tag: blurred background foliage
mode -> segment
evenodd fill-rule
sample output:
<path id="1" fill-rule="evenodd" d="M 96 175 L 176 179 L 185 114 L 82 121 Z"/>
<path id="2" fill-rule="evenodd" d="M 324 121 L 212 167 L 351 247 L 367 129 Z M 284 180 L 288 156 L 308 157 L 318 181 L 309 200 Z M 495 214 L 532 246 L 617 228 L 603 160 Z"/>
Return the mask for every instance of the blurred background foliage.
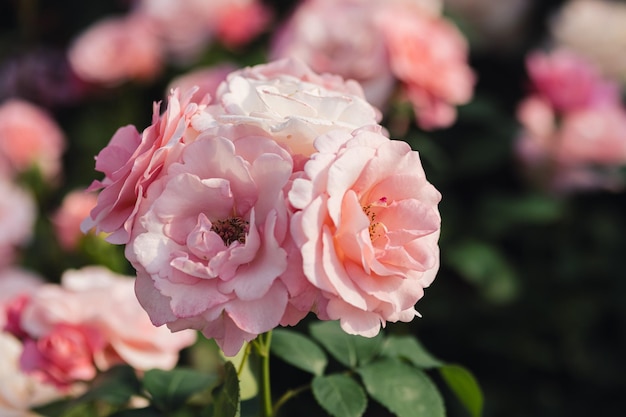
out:
<path id="1" fill-rule="evenodd" d="M 525 179 L 512 153 L 512 143 L 519 129 L 514 108 L 526 92 L 525 53 L 541 45 L 549 15 L 565 1 L 536 0 L 533 4 L 514 45 L 500 49 L 472 48 L 470 60 L 479 78 L 472 103 L 460 108 L 457 122 L 451 128 L 425 133 L 406 120 L 406 109 L 394 108 L 384 121 L 394 138 L 407 140 L 421 154 L 428 178 L 444 195 L 440 205 L 442 224 L 440 273 L 416 308 L 424 317 L 407 324 L 388 325 L 387 333 L 413 333 L 439 358 L 466 366 L 475 374 L 485 393 L 485 416 L 533 417 L 622 415 L 626 376 L 626 276 L 624 268 L 626 241 L 626 193 L 597 191 L 561 196 L 552 195 L 533 187 Z M 175 76 L 195 68 L 230 60 L 242 65 L 264 62 L 269 31 L 244 48 L 232 49 L 212 43 L 198 60 L 187 66 L 169 65 L 155 81 L 132 82 L 90 93 L 88 100 L 71 100 L 71 91 L 64 91 L 68 100 L 57 100 L 53 107 L 48 100 L 63 73 L 57 67 L 31 68 L 19 78 L 21 86 L 1 84 L 0 101 L 16 94 L 51 110 L 70 142 L 64 157 L 64 181 L 57 191 L 42 190 L 39 197 L 41 214 L 50 214 L 69 190 L 87 186 L 96 176 L 93 158 L 121 125 L 134 124 L 141 130 L 150 124 L 152 102 L 163 100 L 166 84 Z M 33 54 L 45 54 L 62 65 L 62 53 L 75 36 L 102 16 L 126 12 L 130 2 L 105 0 L 78 2 L 70 0 L 3 0 L 0 4 L 0 78 L 6 75 L 6 66 Z M 132 273 L 121 254 L 122 248 L 95 242 L 82 254 L 68 255 L 55 244 L 52 230 L 44 215 L 38 225 L 37 238 L 27 249 L 21 263 L 56 281 L 63 270 L 98 261 L 120 272 Z M 272 373 L 277 392 L 297 385 L 306 375 L 276 360 Z M 276 12 L 276 22 L 285 17 L 296 2 L 287 0 L 266 1 Z M 300 412 L 315 401 L 305 393 L 290 405 Z M 464 410 L 452 399 L 447 402 L 449 416 L 464 416 Z M 383 410 L 372 406 L 367 415 L 383 415 Z M 463 16 L 452 16 L 464 29 Z M 320 409 L 313 408 L 310 415 L 319 415 Z M 466 32 L 473 47 L 472 32 Z M 297 327 L 305 330 L 307 321 Z"/>

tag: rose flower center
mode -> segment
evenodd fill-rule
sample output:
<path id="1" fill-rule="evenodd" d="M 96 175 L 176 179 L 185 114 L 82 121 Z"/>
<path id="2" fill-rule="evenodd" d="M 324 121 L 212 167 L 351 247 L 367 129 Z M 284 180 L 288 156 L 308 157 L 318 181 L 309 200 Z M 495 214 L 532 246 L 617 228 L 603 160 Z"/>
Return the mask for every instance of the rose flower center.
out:
<path id="1" fill-rule="evenodd" d="M 382 236 L 383 232 L 380 227 L 381 223 L 376 221 L 377 213 L 376 207 L 387 207 L 387 197 L 381 197 L 378 201 L 368 204 L 362 207 L 363 211 L 368 217 L 370 221 L 369 230 L 370 239 L 373 243 L 378 237 Z"/>
<path id="2" fill-rule="evenodd" d="M 249 222 L 240 217 L 231 217 L 229 218 L 212 222 L 211 230 L 220 236 L 227 247 L 233 242 L 237 241 L 241 243 L 245 243 L 246 236 L 249 230 Z"/>

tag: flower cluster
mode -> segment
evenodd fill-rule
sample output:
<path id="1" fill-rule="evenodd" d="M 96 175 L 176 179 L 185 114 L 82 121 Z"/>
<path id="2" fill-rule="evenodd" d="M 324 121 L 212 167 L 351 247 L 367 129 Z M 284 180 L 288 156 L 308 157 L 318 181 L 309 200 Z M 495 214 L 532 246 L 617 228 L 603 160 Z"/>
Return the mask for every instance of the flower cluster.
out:
<path id="1" fill-rule="evenodd" d="M 234 71 L 218 87 L 214 97 L 191 101 L 195 89 L 183 93 L 173 89 L 164 112 L 155 104 L 153 123 L 140 134 L 133 126 L 121 127 L 96 158 L 96 168 L 105 178 L 92 184 L 91 190 L 101 189 L 96 206 L 82 228 L 106 232 L 111 243 L 125 244 L 125 254 L 137 272 L 136 295 L 156 326 L 167 325 L 171 330 L 196 329 L 215 340 L 227 355 L 235 355 L 245 342 L 280 325 L 294 325 L 311 311 L 323 320 L 339 320 L 346 333 L 374 336 L 386 322 L 411 321 L 417 314 L 414 306 L 438 271 L 439 192 L 426 180 L 418 153 L 405 142 L 391 140 L 379 123 L 380 113 L 366 101 L 360 84 L 334 75 L 318 74 L 298 60 L 287 59 Z"/>
<path id="2" fill-rule="evenodd" d="M 473 94 L 475 76 L 468 64 L 468 44 L 458 28 L 442 15 L 443 3 L 439 0 L 416 1 L 398 0 L 382 1 L 372 0 L 307 0 L 300 3 L 290 18 L 276 33 L 273 40 L 270 56 L 275 59 L 286 57 L 297 57 L 303 60 L 316 71 L 333 73 L 356 80 L 363 84 L 367 100 L 379 107 L 387 106 L 395 90 L 396 84 L 400 84 L 402 92 L 412 104 L 419 126 L 424 129 L 444 128 L 450 126 L 456 119 L 456 106 L 468 103 Z"/>
<path id="3" fill-rule="evenodd" d="M 20 370 L 35 379 L 41 385 L 54 387 L 59 395 L 75 390 L 80 382 L 89 381 L 95 377 L 98 370 L 105 370 L 116 364 L 124 363 L 140 370 L 155 368 L 169 369 L 177 364 L 179 351 L 195 342 L 196 334 L 192 331 L 187 331 L 175 336 L 166 330 L 154 327 L 135 298 L 132 278 L 116 274 L 101 266 L 92 266 L 76 270 L 68 270 L 63 274 L 61 284 L 47 283 L 36 275 L 17 269 L 6 269 L 0 277 L 3 297 L 0 301 L 0 324 L 3 328 L 3 337 L 22 345 L 18 360 Z"/>
<path id="4" fill-rule="evenodd" d="M 518 157 L 537 181 L 556 191 L 602 188 L 617 189 L 623 186 L 619 170 L 626 162 L 626 109 L 621 99 L 621 86 L 616 82 L 602 76 L 599 70 L 585 58 L 570 50 L 558 49 L 550 53 L 534 52 L 528 56 L 527 66 L 533 92 L 518 105 L 518 117 L 524 129 L 517 142 Z"/>

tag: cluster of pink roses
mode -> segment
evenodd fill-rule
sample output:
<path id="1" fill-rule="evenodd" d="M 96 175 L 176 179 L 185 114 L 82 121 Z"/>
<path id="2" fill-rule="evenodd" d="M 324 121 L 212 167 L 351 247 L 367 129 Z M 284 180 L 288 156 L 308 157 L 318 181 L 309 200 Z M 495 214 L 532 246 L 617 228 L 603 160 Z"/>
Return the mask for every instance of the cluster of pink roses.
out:
<path id="1" fill-rule="evenodd" d="M 111 16 L 94 23 L 75 39 L 68 52 L 68 57 L 72 68 L 82 80 L 99 84 L 116 84 L 129 80 L 153 80 L 170 60 L 184 63 L 195 60 L 213 40 L 217 40 L 231 47 L 243 45 L 266 28 L 271 18 L 270 10 L 257 0 L 208 1 L 204 0 L 136 0 L 127 14 L 120 16 Z"/>
<path id="2" fill-rule="evenodd" d="M 22 409 L 35 405 L 39 401 L 30 401 L 41 392 L 45 400 L 74 393 L 81 388 L 79 383 L 92 380 L 96 376 L 97 370 L 105 370 L 116 364 L 126 363 L 140 370 L 155 368 L 169 369 L 177 364 L 179 351 L 195 342 L 196 332 L 188 331 L 173 335 L 165 329 L 155 328 L 135 298 L 132 277 L 117 275 L 103 267 L 95 266 L 64 272 L 61 284 L 46 283 L 36 275 L 16 268 L 5 269 L 0 275 L 0 326 L 3 330 L 0 335 L 4 347 L 13 353 L 13 371 L 28 388 L 12 399 L 0 395 L 0 411 L 4 401 L 22 401 Z M 3 369 L 11 366 L 10 360 L 3 358 Z M 19 384 L 7 384 L 7 388 L 19 389 Z"/>
<path id="3" fill-rule="evenodd" d="M 439 193 L 426 179 L 418 154 L 404 142 L 391 140 L 378 122 L 381 114 L 365 100 L 360 84 L 334 75 L 316 73 L 298 60 L 281 60 L 235 71 L 219 86 L 214 97 L 191 102 L 194 91 L 173 91 L 163 114 L 155 104 L 153 123 L 140 134 L 132 125 L 120 128 L 96 159 L 96 169 L 105 175 L 90 188 L 100 190 L 97 205 L 83 224 L 83 229 L 107 232 L 109 242 L 126 245 L 125 254 L 137 271 L 135 288 L 138 299 L 157 326 L 166 324 L 171 330 L 196 329 L 217 342 L 227 355 L 235 355 L 245 342 L 280 325 L 294 325 L 311 311 L 323 320 L 339 320 L 345 332 L 374 337 L 387 322 L 410 321 L 417 315 L 414 305 L 434 278 L 439 265 L 438 240 L 440 230 Z"/>
<path id="4" fill-rule="evenodd" d="M 518 155 L 530 174 L 540 183 L 556 191 L 597 188 L 616 189 L 623 186 L 619 168 L 626 165 L 626 110 L 621 98 L 621 87 L 617 82 L 604 77 L 592 63 L 574 52 L 564 49 L 558 49 L 549 53 L 535 52 L 528 56 L 527 67 L 533 91 L 518 106 L 518 118 L 524 129 L 517 142 Z"/>
<path id="5" fill-rule="evenodd" d="M 412 1 L 408 0 L 302 0 L 286 23 L 279 28 L 274 37 L 270 53 L 272 59 L 295 57 L 301 59 L 317 72 L 328 72 L 359 81 L 363 86 L 368 101 L 381 108 L 387 106 L 399 83 L 402 92 L 413 106 L 418 125 L 425 129 L 449 127 L 456 120 L 456 106 L 468 103 L 473 94 L 475 75 L 468 63 L 468 46 L 466 40 L 454 23 L 442 16 L 443 0 Z"/>

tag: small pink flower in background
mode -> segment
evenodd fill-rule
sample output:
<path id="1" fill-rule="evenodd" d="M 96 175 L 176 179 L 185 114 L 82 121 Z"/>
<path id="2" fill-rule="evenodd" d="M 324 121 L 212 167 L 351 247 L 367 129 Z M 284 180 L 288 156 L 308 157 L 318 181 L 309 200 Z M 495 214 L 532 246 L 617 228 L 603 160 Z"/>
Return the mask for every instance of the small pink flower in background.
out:
<path id="1" fill-rule="evenodd" d="M 468 48 L 466 40 L 456 26 L 441 15 L 442 1 L 413 2 L 404 0 L 379 1 L 331 0 L 310 0 L 301 2 L 288 22 L 277 31 L 270 54 L 271 58 L 296 57 L 301 59 L 318 72 L 330 72 L 362 83 L 367 99 L 381 109 L 387 105 L 398 83 L 413 105 L 419 126 L 425 129 L 443 128 L 452 124 L 456 118 L 455 106 L 468 103 L 473 94 L 475 76 L 468 64 Z"/>
<path id="2" fill-rule="evenodd" d="M 354 79 L 361 84 L 368 102 L 379 108 L 383 108 L 392 92 L 396 81 L 391 72 L 387 56 L 387 49 L 372 17 L 375 13 L 376 2 L 371 1 L 337 0 L 310 0 L 301 2 L 292 15 L 283 26 L 278 29 L 273 38 L 270 53 L 272 60 L 287 57 L 300 59 L 317 72 L 338 74 L 347 79 Z"/>
<path id="3" fill-rule="evenodd" d="M 287 251 L 282 247 L 288 240 L 288 210 L 283 191 L 292 173 L 292 162 L 288 153 L 269 138 L 255 136 L 239 138 L 234 142 L 226 138 L 203 135 L 184 149 L 180 162 L 169 166 L 168 175 L 152 185 L 144 202 L 147 211 L 141 217 L 125 253 L 138 272 L 136 294 L 156 325 L 166 324 L 173 330 L 189 327 L 201 330 L 206 337 L 215 339 L 226 355 L 236 355 L 243 343 L 279 325 L 287 307 L 290 296 L 288 286 L 280 279 L 288 266 Z"/>
<path id="4" fill-rule="evenodd" d="M 556 11 L 550 22 L 550 30 L 554 44 L 558 47 L 564 47 L 574 51 L 595 64 L 604 76 L 608 77 L 626 84 L 626 55 L 624 51 L 626 43 L 626 4 L 619 1 L 595 0 L 572 0 L 563 3 L 562 7 Z"/>
<path id="5" fill-rule="evenodd" d="M 472 98 L 475 80 L 475 76 L 467 62 L 469 52 L 467 42 L 457 27 L 445 19 L 418 13 L 407 7 L 388 7 L 376 18 L 388 47 L 390 64 L 392 72 L 404 84 L 409 99 L 413 105 L 418 123 L 423 129 L 431 129 L 449 127 L 456 119 L 456 106 L 468 103 Z"/>
<path id="6" fill-rule="evenodd" d="M 181 91 L 188 91 L 195 87 L 199 88 L 190 98 L 190 102 L 201 103 L 207 94 L 214 99 L 219 84 L 224 81 L 229 74 L 237 69 L 236 64 L 226 63 L 222 63 L 214 66 L 196 69 L 181 75 L 171 80 L 166 90 L 168 95 L 174 89 Z"/>
<path id="7" fill-rule="evenodd" d="M 27 191 L 11 181 L 0 177 L 0 213 L 0 254 L 2 254 L 0 261 L 0 266 L 9 265 L 13 258 L 13 253 L 15 249 L 27 243 L 33 235 L 36 216 L 37 215 L 35 202 L 31 194 Z"/>
<path id="8" fill-rule="evenodd" d="M 218 109 L 212 108 L 212 112 L 220 123 L 257 127 L 268 133 L 276 141 L 287 148 L 293 156 L 308 156 L 314 152 L 313 141 L 319 135 L 335 129 L 353 130 L 366 125 L 376 125 L 380 119 L 380 113 L 365 100 L 360 85 L 353 81 L 347 81 L 338 76 L 327 74 L 317 74 L 299 60 L 293 59 L 286 59 L 247 68 L 232 73 L 217 91 Z"/>
<path id="9" fill-rule="evenodd" d="M 99 193 L 97 206 L 91 211 L 90 217 L 86 218 L 81 227 L 84 232 L 96 227 L 96 232 L 110 233 L 106 240 L 112 243 L 122 244 L 128 242 L 135 215 L 149 185 L 158 176 L 171 153 L 179 152 L 183 142 L 192 141 L 199 132 L 192 133 L 191 118 L 204 106 L 190 102 L 192 91 L 182 97 L 177 89 L 170 94 L 167 107 L 162 115 L 159 114 L 160 107 L 158 103 L 154 104 L 152 125 L 139 134 L 134 126 L 129 125 L 118 129 L 107 146 L 96 156 L 96 170 L 105 174 L 104 179 L 91 184 L 87 191 L 103 190 Z"/>
<path id="10" fill-rule="evenodd" d="M 134 291 L 134 280 L 130 277 L 116 274 L 103 267 L 93 266 L 75 270 L 68 270 L 63 274 L 61 285 L 51 284 L 44 285 L 33 294 L 22 312 L 21 323 L 29 338 L 38 341 L 43 339 L 52 344 L 51 349 L 55 347 L 54 342 L 64 343 L 64 336 L 75 337 L 67 342 L 80 347 L 81 337 L 76 331 L 85 331 L 84 335 L 85 346 L 91 349 L 93 363 L 98 369 L 105 370 L 118 363 L 126 363 L 137 369 L 163 368 L 168 369 L 176 365 L 180 350 L 194 343 L 196 336 L 194 331 L 187 331 L 174 335 L 167 329 L 154 327 L 136 299 Z M 71 326 L 57 334 L 60 325 Z M 73 377 L 69 374 L 67 380 Z M 100 344 L 99 339 L 105 342 Z"/>
<path id="11" fill-rule="evenodd" d="M 43 278 L 30 271 L 16 267 L 5 267 L 0 270 L 0 329 L 15 333 L 21 332 L 21 326 L 18 321 L 19 316 L 25 304 L 32 293 L 36 292 L 37 288 L 44 283 Z M 17 314 L 10 313 L 11 310 Z"/>
<path id="12" fill-rule="evenodd" d="M 0 104 L 0 172 L 12 176 L 37 166 L 46 181 L 54 181 L 61 173 L 61 157 L 65 147 L 65 140 L 64 135 L 57 123 L 44 109 L 21 99 L 10 99 Z"/>
<path id="13" fill-rule="evenodd" d="M 620 85 L 616 82 L 603 77 L 595 66 L 587 59 L 571 51 L 560 49 L 550 53 L 536 52 L 530 53 L 527 58 L 527 64 L 528 74 L 534 90 L 541 96 L 548 100 L 553 108 L 558 111 L 568 111 L 593 106 L 597 106 L 605 104 L 612 105 L 621 101 Z"/>
<path id="14" fill-rule="evenodd" d="M 23 371 L 39 377 L 42 381 L 56 385 L 60 389 L 65 389 L 78 381 L 88 381 L 94 378 L 97 373 L 93 360 L 94 355 L 104 349 L 105 342 L 97 329 L 84 326 L 62 323 L 58 323 L 50 331 L 36 340 L 24 339 L 24 348 L 20 358 L 20 366 Z"/>
<path id="15" fill-rule="evenodd" d="M 532 93 L 519 103 L 517 116 L 523 128 L 516 145 L 516 152 L 527 174 L 541 185 L 558 192 L 568 192 L 585 189 L 602 189 L 617 190 L 623 187 L 623 180 L 617 170 L 626 164 L 626 109 L 620 99 L 618 85 L 613 81 L 600 76 L 594 66 L 571 51 L 557 50 L 549 54 L 533 53 L 527 61 Z"/>
<path id="16" fill-rule="evenodd" d="M 368 128 L 352 132 L 334 131 L 317 139 L 315 145 L 318 151 L 305 166 L 305 176 L 295 180 L 289 195 L 289 202 L 298 209 L 291 222 L 292 234 L 302 254 L 304 272 L 308 280 L 319 289 L 328 301 L 325 312 L 331 320 L 339 319 L 344 332 L 371 337 L 375 336 L 386 322 L 411 321 L 417 314 L 413 306 L 423 295 L 423 289 L 432 283 L 439 266 L 439 251 L 437 243 L 440 230 L 440 218 L 437 206 L 441 197 L 438 191 L 427 181 L 417 152 L 411 150 L 408 144 L 402 141 L 392 141 L 376 129 Z"/>
<path id="17" fill-rule="evenodd" d="M 125 16 L 106 18 L 94 24 L 81 34 L 75 40 L 68 53 L 68 58 L 74 71 L 81 79 L 93 83 L 108 85 L 115 85 L 130 80 L 151 80 L 160 72 L 164 64 L 162 49 L 151 22 L 137 14 Z"/>
<path id="18" fill-rule="evenodd" d="M 39 414 L 29 411 L 34 407 L 62 398 L 67 392 L 61 390 L 54 385 L 41 381 L 39 377 L 25 373 L 21 370 L 19 362 L 23 349 L 22 342 L 9 333 L 0 331 L 0 415 L 7 417 L 39 417 Z"/>
<path id="19" fill-rule="evenodd" d="M 215 31 L 218 39 L 228 46 L 235 47 L 242 45 L 248 42 L 260 33 L 267 27 L 271 20 L 272 16 L 271 10 L 262 3 L 255 0 L 232 0 L 228 1 L 223 1 L 221 6 L 216 13 L 216 25 Z"/>
<path id="20" fill-rule="evenodd" d="M 94 193 L 90 193 L 83 190 L 76 190 L 67 194 L 64 198 L 60 206 L 52 217 L 52 222 L 55 228 L 56 236 L 61 246 L 66 250 L 75 250 L 80 240 L 83 236 L 80 226 L 82 222 L 96 205 L 98 196 Z"/>

